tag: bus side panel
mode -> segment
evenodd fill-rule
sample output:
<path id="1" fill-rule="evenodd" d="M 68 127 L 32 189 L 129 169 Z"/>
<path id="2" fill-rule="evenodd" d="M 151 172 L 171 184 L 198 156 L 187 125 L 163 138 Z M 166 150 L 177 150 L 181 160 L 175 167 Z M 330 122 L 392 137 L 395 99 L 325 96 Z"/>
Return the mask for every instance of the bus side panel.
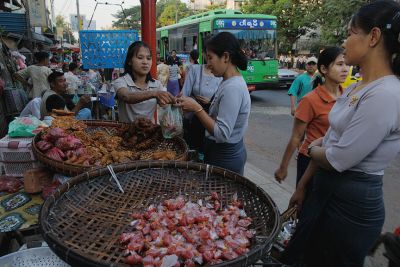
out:
<path id="1" fill-rule="evenodd" d="M 198 44 L 199 62 L 200 64 L 204 64 L 203 55 L 203 50 L 205 45 L 207 41 L 207 37 L 209 36 L 211 32 L 212 22 L 210 21 L 204 21 L 199 23 L 199 27 Z"/>
<path id="2" fill-rule="evenodd" d="M 249 91 L 264 89 L 269 89 L 275 87 L 278 83 L 278 60 L 273 59 L 269 60 L 248 60 L 248 66 L 246 71 L 241 71 L 241 75 L 242 74 L 248 86 Z"/>

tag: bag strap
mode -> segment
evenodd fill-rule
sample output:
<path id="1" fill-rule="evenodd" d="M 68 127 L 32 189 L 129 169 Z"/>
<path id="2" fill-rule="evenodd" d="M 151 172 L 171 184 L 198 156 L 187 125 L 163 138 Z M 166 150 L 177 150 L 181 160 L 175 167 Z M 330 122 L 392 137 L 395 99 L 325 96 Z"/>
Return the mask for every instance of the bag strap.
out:
<path id="1" fill-rule="evenodd" d="M 199 93 L 200 97 L 202 95 L 201 93 L 201 89 L 202 85 L 201 87 L 203 76 L 203 65 L 200 65 L 200 71 L 199 86 Z"/>
<path id="2" fill-rule="evenodd" d="M 199 95 L 201 95 L 201 86 L 203 74 L 203 65 L 199 65 L 200 67 L 199 84 Z M 196 74 L 197 74 L 197 70 L 195 66 L 197 65 L 192 65 L 191 67 Z M 191 96 L 191 97 L 195 98 L 194 91 L 192 87 Z M 194 77 L 196 77 L 195 80 L 194 85 L 196 84 L 197 80 L 197 75 Z"/>

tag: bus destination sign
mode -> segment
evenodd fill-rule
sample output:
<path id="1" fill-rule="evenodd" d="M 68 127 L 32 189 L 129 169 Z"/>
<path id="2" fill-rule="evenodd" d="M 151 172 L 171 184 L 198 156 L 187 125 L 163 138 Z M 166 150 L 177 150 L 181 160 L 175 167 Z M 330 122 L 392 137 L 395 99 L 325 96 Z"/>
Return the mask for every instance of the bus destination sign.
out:
<path id="1" fill-rule="evenodd" d="M 214 21 L 214 28 L 219 29 L 276 29 L 277 25 L 275 20 L 261 19 L 218 19 Z"/>

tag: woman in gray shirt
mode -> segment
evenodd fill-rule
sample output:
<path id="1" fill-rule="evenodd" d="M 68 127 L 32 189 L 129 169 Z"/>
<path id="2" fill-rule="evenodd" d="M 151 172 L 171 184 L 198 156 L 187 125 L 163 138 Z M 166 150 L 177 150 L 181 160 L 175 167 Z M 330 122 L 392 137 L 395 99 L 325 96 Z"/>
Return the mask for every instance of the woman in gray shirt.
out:
<path id="1" fill-rule="evenodd" d="M 313 179 L 313 190 L 309 198 L 305 201 L 296 230 L 281 260 L 287 264 L 298 263 L 302 257 L 306 266 L 363 266 L 364 259 L 381 233 L 385 215 L 382 190 L 382 181 L 384 170 L 400 151 L 400 54 L 400 5 L 393 0 L 375 1 L 360 8 L 349 23 L 348 36 L 343 45 L 346 64 L 360 65 L 363 75 L 363 80 L 347 89 L 337 100 L 329 115 L 330 127 L 324 138 L 314 141 L 309 147 L 309 154 L 312 160 L 306 172 L 301 179 L 294 195 L 291 200 L 291 205 L 302 203 L 305 185 Z"/>
<path id="2" fill-rule="evenodd" d="M 243 174 L 245 164 L 247 156 L 245 147 L 243 141 L 243 137 L 248 125 L 248 119 L 250 112 L 251 102 L 246 84 L 238 69 L 247 70 L 247 59 L 241 49 L 235 36 L 227 32 L 221 32 L 212 38 L 207 44 L 207 62 L 213 74 L 217 77 L 222 77 L 223 79 L 216 92 L 211 104 L 208 115 L 204 110 L 202 106 L 192 98 L 188 97 L 183 97 L 177 100 L 184 111 L 193 112 L 204 126 L 206 130 L 205 153 L 205 163 L 222 167 L 238 173 Z"/>

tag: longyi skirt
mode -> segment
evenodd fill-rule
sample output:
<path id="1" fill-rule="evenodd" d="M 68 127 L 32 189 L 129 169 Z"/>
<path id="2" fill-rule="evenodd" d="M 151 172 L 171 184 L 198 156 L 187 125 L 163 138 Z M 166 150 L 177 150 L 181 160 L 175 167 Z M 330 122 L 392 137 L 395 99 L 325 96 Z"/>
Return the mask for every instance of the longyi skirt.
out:
<path id="1" fill-rule="evenodd" d="M 385 214 L 384 209 L 382 187 L 382 176 L 352 171 L 338 172 L 319 169 L 313 178 L 313 190 L 303 205 L 296 231 L 281 259 L 284 263 L 293 265 L 301 263 L 307 266 L 363 266 L 364 259 L 380 234 L 384 221 Z"/>
<path id="2" fill-rule="evenodd" d="M 204 153 L 205 159 L 205 163 L 221 167 L 243 175 L 244 171 L 244 167 L 247 157 L 247 153 L 242 139 L 240 142 L 234 144 L 230 143 L 217 143 L 211 139 L 205 138 L 205 149 Z"/>

